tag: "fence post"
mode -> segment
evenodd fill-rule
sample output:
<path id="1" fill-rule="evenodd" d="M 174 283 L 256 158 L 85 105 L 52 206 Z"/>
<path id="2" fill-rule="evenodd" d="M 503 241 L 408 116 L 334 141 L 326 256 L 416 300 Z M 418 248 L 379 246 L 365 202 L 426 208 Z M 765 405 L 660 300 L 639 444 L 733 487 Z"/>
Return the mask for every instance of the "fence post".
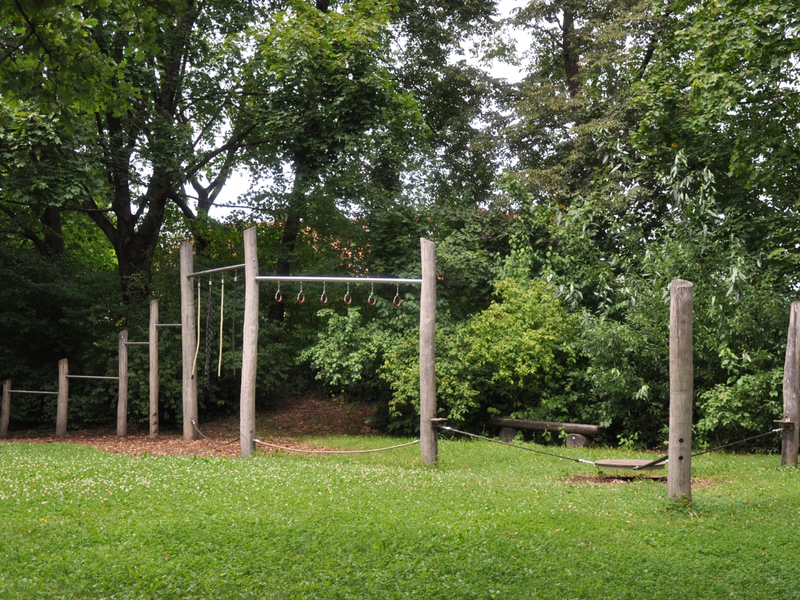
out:
<path id="1" fill-rule="evenodd" d="M 8 430 L 10 415 L 10 400 L 11 380 L 5 380 L 3 384 L 2 407 L 0 410 L 0 439 L 5 439 L 8 435 Z"/>
<path id="2" fill-rule="evenodd" d="M 800 444 L 800 404 L 799 400 L 800 394 L 800 338 L 797 331 L 800 327 L 800 302 L 792 302 L 791 307 L 785 361 L 783 384 L 783 401 L 784 409 L 783 420 L 792 422 L 791 429 L 784 429 L 782 436 L 781 464 L 798 467 L 798 448 Z"/>
<path id="3" fill-rule="evenodd" d="M 258 325 L 259 295 L 258 282 L 254 279 L 258 274 L 257 235 L 257 228 L 253 227 L 244 231 L 245 281 L 245 293 L 241 379 L 240 404 L 240 434 L 241 456 L 246 457 L 252 455 L 254 451 L 255 423 L 255 401 L 258 342 Z"/>
<path id="4" fill-rule="evenodd" d="M 180 245 L 180 279 L 181 301 L 181 315 L 183 382 L 182 391 L 183 415 L 183 439 L 187 441 L 194 440 L 198 437 L 191 422 L 193 420 L 197 421 L 198 414 L 197 403 L 197 378 L 193 368 L 196 345 L 196 333 L 194 318 L 194 292 L 193 281 L 189 276 L 193 271 L 193 246 L 189 240 Z"/>
<path id="5" fill-rule="evenodd" d="M 159 300 L 153 299 L 150 304 L 149 337 L 148 336 L 149 350 L 149 398 L 150 402 L 149 435 L 150 438 L 157 438 L 159 434 L 158 409 L 159 411 L 159 387 L 160 383 L 159 376 L 158 325 L 159 311 Z"/>
<path id="6" fill-rule="evenodd" d="M 119 338 L 118 353 L 119 351 L 118 372 L 119 377 L 118 384 L 118 391 L 117 436 L 121 438 L 127 437 L 128 386 L 128 351 L 126 342 L 128 341 L 128 331 L 124 330 L 119 333 Z"/>
<path id="7" fill-rule="evenodd" d="M 438 458 L 438 448 L 436 432 L 431 421 L 437 415 L 436 400 L 435 345 L 436 313 L 436 248 L 434 243 L 421 237 L 422 281 L 420 307 L 420 339 L 419 362 L 420 384 L 420 444 L 423 464 L 435 463 Z"/>
<path id="8" fill-rule="evenodd" d="M 671 282 L 670 329 L 669 353 L 670 388 L 669 444 L 668 452 L 669 464 L 667 483 L 668 498 L 691 503 L 692 406 L 693 402 L 693 358 L 692 354 L 693 322 L 693 284 L 688 281 L 677 279 Z"/>
<path id="9" fill-rule="evenodd" d="M 68 359 L 63 359 L 58 362 L 59 376 L 59 385 L 57 403 L 56 437 L 65 437 L 67 428 L 67 419 L 69 388 L 68 377 L 69 372 L 68 365 Z"/>

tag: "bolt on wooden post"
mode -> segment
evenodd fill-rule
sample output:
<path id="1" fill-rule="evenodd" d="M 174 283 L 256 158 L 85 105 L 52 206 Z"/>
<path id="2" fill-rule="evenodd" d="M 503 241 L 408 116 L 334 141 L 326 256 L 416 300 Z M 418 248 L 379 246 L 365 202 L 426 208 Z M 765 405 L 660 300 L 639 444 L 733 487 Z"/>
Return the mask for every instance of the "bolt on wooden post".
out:
<path id="1" fill-rule="evenodd" d="M 128 337 L 128 330 L 122 330 L 119 335 L 119 359 L 118 363 L 119 367 L 118 372 L 119 377 L 118 382 L 118 401 L 117 424 L 117 429 L 116 436 L 122 438 L 127 437 L 128 388 L 128 351 L 127 347 Z"/>
<path id="2" fill-rule="evenodd" d="M 256 386 L 259 294 L 258 283 L 255 278 L 258 274 L 257 239 L 257 229 L 253 227 L 244 231 L 245 279 L 245 295 L 244 318 L 242 346 L 241 386 L 240 393 L 240 434 L 241 456 L 246 457 L 252 455 L 255 449 L 255 398 Z"/>
<path id="3" fill-rule="evenodd" d="M 3 386 L 2 407 L 0 410 L 0 438 L 6 438 L 8 435 L 8 431 L 10 415 L 10 400 L 11 380 L 5 380 Z"/>
<path id="4" fill-rule="evenodd" d="M 69 372 L 68 363 L 68 359 L 61 359 L 58 364 L 59 376 L 59 385 L 57 401 L 57 410 L 56 433 L 56 437 L 65 437 L 67 428 L 67 420 L 69 387 L 68 378 Z"/>
<path id="5" fill-rule="evenodd" d="M 432 420 L 436 415 L 435 333 L 436 323 L 436 268 L 435 243 L 421 237 L 422 281 L 420 307 L 420 339 L 419 362 L 420 384 L 420 443 L 423 464 L 435 463 L 438 458 L 438 448 L 436 432 Z"/>
<path id="6" fill-rule="evenodd" d="M 196 347 L 196 331 L 194 317 L 194 292 L 193 281 L 189 275 L 193 272 L 193 247 L 191 242 L 187 241 L 180 245 L 180 279 L 181 301 L 182 373 L 183 440 L 188 441 L 198 439 L 197 435 L 191 421 L 197 421 L 198 412 L 197 403 L 197 378 L 194 369 L 194 359 Z"/>
<path id="7" fill-rule="evenodd" d="M 790 319 L 787 340 L 783 384 L 783 402 L 784 408 L 783 421 L 790 421 L 791 425 L 783 429 L 782 438 L 781 464 L 798 467 L 798 449 L 800 445 L 800 428 L 798 428 L 798 419 L 800 419 L 800 336 L 797 331 L 800 327 L 800 302 L 792 302 L 790 312 Z"/>
<path id="8" fill-rule="evenodd" d="M 691 503 L 692 406 L 693 402 L 693 358 L 692 354 L 693 334 L 693 284 L 688 281 L 677 279 L 671 282 L 670 327 L 669 353 L 670 388 L 669 444 L 668 452 L 669 464 L 667 483 L 668 498 Z"/>
<path id="9" fill-rule="evenodd" d="M 158 438 L 159 384 L 160 386 L 159 373 L 158 328 L 159 301 L 155 299 L 150 302 L 149 335 L 148 334 L 149 353 L 149 399 L 150 403 L 149 410 L 150 415 L 149 422 L 149 438 Z"/>

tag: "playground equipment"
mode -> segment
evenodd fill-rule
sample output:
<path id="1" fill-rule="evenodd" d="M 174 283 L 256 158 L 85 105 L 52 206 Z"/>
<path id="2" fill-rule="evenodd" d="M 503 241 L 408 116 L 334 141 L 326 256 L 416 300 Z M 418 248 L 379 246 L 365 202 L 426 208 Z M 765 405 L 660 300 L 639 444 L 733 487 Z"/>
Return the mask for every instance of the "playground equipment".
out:
<path id="1" fill-rule="evenodd" d="M 349 286 L 343 301 L 352 301 L 349 285 L 353 283 L 372 283 L 373 287 L 368 302 L 374 304 L 374 284 L 396 284 L 397 290 L 393 303 L 400 306 L 399 284 L 421 284 L 420 321 L 420 392 L 421 396 L 420 443 L 423 463 L 435 463 L 438 457 L 437 440 L 433 425 L 436 416 L 435 347 L 436 276 L 435 257 L 435 245 L 427 239 L 421 238 L 422 277 L 418 279 L 402 278 L 292 276 L 259 276 L 258 269 L 256 228 L 251 228 L 244 231 L 244 263 L 200 272 L 193 272 L 193 253 L 191 241 L 181 244 L 181 312 L 183 360 L 183 439 L 188 440 L 198 439 L 198 428 L 196 360 L 198 340 L 194 317 L 194 278 L 226 271 L 244 270 L 245 292 L 242 350 L 240 410 L 240 439 L 242 456 L 250 456 L 255 450 L 255 403 L 257 356 L 259 282 L 273 281 L 278 283 L 277 301 L 281 301 L 280 282 L 298 282 L 343 283 Z M 302 287 L 297 302 L 305 302 Z M 327 302 L 327 294 L 324 287 L 321 302 Z"/>

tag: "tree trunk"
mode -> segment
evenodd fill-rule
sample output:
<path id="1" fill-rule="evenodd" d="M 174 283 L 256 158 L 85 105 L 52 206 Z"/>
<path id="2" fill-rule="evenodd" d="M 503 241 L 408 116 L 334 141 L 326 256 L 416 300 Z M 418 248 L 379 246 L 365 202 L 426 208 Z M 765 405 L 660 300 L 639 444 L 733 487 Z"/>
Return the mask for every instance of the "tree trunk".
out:
<path id="1" fill-rule="evenodd" d="M 44 250 L 46 258 L 52 260 L 56 260 L 65 256 L 65 247 L 62 227 L 61 212 L 57 207 L 47 206 L 41 216 L 41 220 L 44 230 Z"/>
<path id="2" fill-rule="evenodd" d="M 576 46 L 574 16 L 570 8 L 564 7 L 563 12 L 562 37 L 562 52 L 567 86 L 570 98 L 574 98 L 581 92 L 581 85 L 579 79 L 579 58 Z"/>

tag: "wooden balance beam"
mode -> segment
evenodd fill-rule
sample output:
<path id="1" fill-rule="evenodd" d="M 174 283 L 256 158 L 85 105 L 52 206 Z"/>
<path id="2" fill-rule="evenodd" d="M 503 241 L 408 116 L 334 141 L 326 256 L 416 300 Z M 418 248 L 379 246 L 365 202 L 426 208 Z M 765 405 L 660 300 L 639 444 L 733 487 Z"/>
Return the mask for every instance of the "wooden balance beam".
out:
<path id="1" fill-rule="evenodd" d="M 550 431 L 554 432 L 565 431 L 568 435 L 566 446 L 571 447 L 581 447 L 587 445 L 590 437 L 599 435 L 605 431 L 605 427 L 597 425 L 568 423 L 520 419 L 496 418 L 491 419 L 491 424 L 502 428 L 500 432 L 501 441 L 510 442 L 514 438 L 518 430 L 523 429 L 541 431 Z"/>

